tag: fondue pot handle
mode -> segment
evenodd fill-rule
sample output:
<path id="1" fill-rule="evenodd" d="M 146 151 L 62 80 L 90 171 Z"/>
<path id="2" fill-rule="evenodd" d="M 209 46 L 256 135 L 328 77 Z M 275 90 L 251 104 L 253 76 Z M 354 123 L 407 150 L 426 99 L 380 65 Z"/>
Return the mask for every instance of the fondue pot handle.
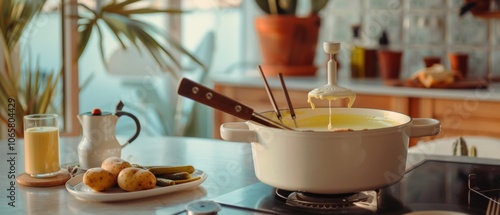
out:
<path id="1" fill-rule="evenodd" d="M 429 118 L 413 118 L 411 124 L 411 128 L 409 136 L 411 137 L 415 137 L 432 136 L 437 135 L 440 131 L 440 121 L 435 119 Z"/>
<path id="2" fill-rule="evenodd" d="M 248 125 L 244 122 L 228 122 L 230 123 L 225 123 L 220 126 L 220 130 L 221 138 L 228 141 L 239 142 L 245 142 L 249 143 L 254 142 L 256 141 L 257 133 L 249 129 Z"/>

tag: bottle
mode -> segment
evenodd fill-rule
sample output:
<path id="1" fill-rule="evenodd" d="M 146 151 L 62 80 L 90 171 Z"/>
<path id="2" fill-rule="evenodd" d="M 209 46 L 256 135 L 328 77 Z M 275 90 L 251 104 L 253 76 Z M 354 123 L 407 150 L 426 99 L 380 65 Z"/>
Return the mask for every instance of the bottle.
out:
<path id="1" fill-rule="evenodd" d="M 353 26 L 352 27 L 353 39 L 352 39 L 351 60 L 350 64 L 351 70 L 351 77 L 354 78 L 359 78 L 364 76 L 364 48 L 363 48 L 361 39 L 360 34 L 361 26 L 359 25 L 355 25 Z"/>
<path id="2" fill-rule="evenodd" d="M 377 76 L 378 71 L 377 58 L 377 51 L 375 47 L 369 47 L 364 45 L 360 36 L 361 28 L 359 25 L 355 25 L 352 27 L 353 33 L 353 47 L 351 53 L 351 78 L 372 78 Z"/>
<path id="3" fill-rule="evenodd" d="M 379 48 L 377 57 L 378 59 L 378 66 L 380 75 L 383 80 L 390 80 L 390 81 L 399 79 L 402 67 L 402 62 L 403 52 L 400 48 L 396 48 L 393 46 L 391 46 L 386 30 L 383 31 L 379 40 Z"/>
<path id="4" fill-rule="evenodd" d="M 381 35 L 379 39 L 379 47 L 382 48 L 387 48 L 389 44 L 389 39 L 387 33 L 387 31 L 385 30 L 383 30 Z"/>

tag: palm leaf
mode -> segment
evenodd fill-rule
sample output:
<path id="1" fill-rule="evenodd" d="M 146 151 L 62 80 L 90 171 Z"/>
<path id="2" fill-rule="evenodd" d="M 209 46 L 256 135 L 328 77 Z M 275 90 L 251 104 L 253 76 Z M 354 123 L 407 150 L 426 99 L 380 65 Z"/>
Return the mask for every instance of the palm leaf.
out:
<path id="1" fill-rule="evenodd" d="M 164 10 L 160 9 L 142 8 L 139 9 L 135 9 L 127 10 L 126 13 L 131 15 L 134 14 L 150 14 L 161 13 L 178 14 L 187 13 L 191 11 L 172 9 L 168 9 Z"/>
<path id="2" fill-rule="evenodd" d="M 181 77 L 171 64 L 174 64 L 178 71 L 182 67 L 180 62 L 174 54 L 174 50 L 186 56 L 198 65 L 205 71 L 208 71 L 204 64 L 187 50 L 177 41 L 164 32 L 152 25 L 133 18 L 133 14 L 171 13 L 176 14 L 188 12 L 186 11 L 171 9 L 158 9 L 147 7 L 138 8 L 131 7 L 134 3 L 141 2 L 138 0 L 128 0 L 118 1 L 114 0 L 101 7 L 100 11 L 93 11 L 89 8 L 82 5 L 85 10 L 91 11 L 92 17 L 88 17 L 80 16 L 80 28 L 83 35 L 81 43 L 81 54 L 86 46 L 90 37 L 91 32 L 90 28 L 94 28 L 98 31 L 100 56 L 105 67 L 108 67 L 105 58 L 105 49 L 102 31 L 104 27 L 108 28 L 119 42 L 123 49 L 127 48 L 124 38 L 139 50 L 141 50 L 139 44 L 143 45 L 156 62 L 162 69 L 171 73 L 176 78 Z M 167 42 L 173 50 L 167 49 L 164 45 L 159 43 L 156 37 L 165 38 Z M 99 22 L 101 20 L 104 22 Z"/>
<path id="3" fill-rule="evenodd" d="M 3 14 L 5 21 L 10 24 L 1 27 L 7 27 L 3 30 L 7 30 L 4 35 L 6 36 L 9 50 L 12 50 L 17 44 L 20 38 L 27 26 L 30 22 L 41 10 L 46 1 L 47 0 L 31 0 L 29 1 L 7 1 L 3 3 L 8 7 L 4 7 Z M 8 10 L 9 7 L 12 10 Z"/>
<path id="4" fill-rule="evenodd" d="M 22 124 L 24 115 L 34 113 L 40 113 L 48 110 L 46 109 L 54 99 L 53 97 L 56 87 L 60 81 L 60 74 L 55 77 L 52 75 L 43 75 L 39 69 L 33 70 L 30 64 L 31 59 L 22 59 L 25 63 L 23 67 L 12 59 L 12 54 L 17 54 L 15 51 L 19 45 L 19 40 L 24 33 L 29 30 L 31 21 L 38 15 L 47 0 L 3 0 L 0 4 L 0 11 L 2 14 L 0 17 L 0 30 L 1 36 L 0 41 L 2 48 L 2 61 L 4 65 L 0 70 L 0 98 L 4 101 L 10 98 L 15 100 L 16 107 L 15 112 L 16 121 L 21 122 L 16 124 L 16 134 L 21 137 L 23 133 Z M 6 123 L 10 117 L 7 104 L 0 107 L 0 121 Z M 39 67 L 37 63 L 34 67 Z"/>
<path id="5" fill-rule="evenodd" d="M 91 35 L 93 31 L 93 28 L 91 23 L 86 23 L 88 24 L 82 24 L 81 26 L 80 33 L 81 37 L 79 45 L 78 56 L 78 58 L 82 55 L 85 49 L 85 47 L 87 47 L 88 42 L 90 39 Z"/>
<path id="6" fill-rule="evenodd" d="M 109 17 L 108 16 L 104 16 L 103 18 L 102 16 L 103 21 L 107 24 L 108 27 L 112 32 L 115 37 L 119 42 L 122 48 L 126 48 L 125 42 L 123 40 L 120 35 L 120 34 L 124 33 L 125 34 L 129 33 L 127 27 L 120 22 L 115 21 Z"/>
<path id="7" fill-rule="evenodd" d="M 99 38 L 98 36 L 98 42 L 99 46 L 98 46 L 100 51 L 100 55 L 103 63 L 104 63 L 105 67 L 108 68 L 106 62 L 104 52 L 104 40 L 102 32 L 100 27 L 98 26 L 96 26 L 96 27 L 98 34 Z"/>
<path id="8" fill-rule="evenodd" d="M 7 69 L 5 70 L 1 70 L 2 75 L 0 79 L 1 81 L 2 79 L 2 87 L 6 89 L 5 90 L 7 95 L 14 95 L 15 93 L 15 84 L 14 86 L 15 81 L 14 77 L 15 77 L 12 64 L 11 53 L 5 38 L 2 37 L 0 41 L 2 46 L 4 69 Z M 2 28 L 0 33 L 4 34 L 4 31 Z"/>
<path id="9" fill-rule="evenodd" d="M 115 8 L 120 10 L 120 9 L 124 8 L 129 5 L 140 1 L 141 0 L 125 0 L 121 2 L 114 1 L 107 6 L 109 8 Z"/>

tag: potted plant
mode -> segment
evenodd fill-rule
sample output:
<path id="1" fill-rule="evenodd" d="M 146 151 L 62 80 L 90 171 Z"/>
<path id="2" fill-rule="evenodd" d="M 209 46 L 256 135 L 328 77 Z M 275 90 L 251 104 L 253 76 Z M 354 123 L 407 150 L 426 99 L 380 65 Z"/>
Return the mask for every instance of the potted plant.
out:
<path id="1" fill-rule="evenodd" d="M 262 67 L 265 74 L 272 76 L 282 73 L 285 75 L 302 76 L 307 76 L 314 75 L 317 69 L 314 63 L 315 54 L 318 40 L 319 30 L 322 21 L 317 13 L 327 5 L 328 0 L 310 0 L 310 10 L 308 14 L 302 17 L 297 15 L 297 0 L 256 0 L 257 5 L 267 14 L 255 18 L 255 25 L 258 37 L 263 63 Z"/>
<path id="2" fill-rule="evenodd" d="M 19 57 L 19 40 L 26 31 L 29 24 L 40 12 L 47 0 L 20 1 L 12 0 L 3 0 L 0 4 L 2 16 L 0 16 L 0 48 L 2 52 L 0 56 L 0 98 L 2 102 L 0 106 L 0 123 L 8 127 L 15 124 L 15 135 L 23 138 L 23 117 L 28 114 L 45 113 L 49 112 L 56 113 L 63 111 L 57 108 L 62 106 L 61 101 L 55 99 L 57 95 L 56 88 L 60 84 L 62 71 L 55 72 L 43 72 L 36 65 L 32 65 L 29 59 L 21 61 Z M 133 17 L 138 14 L 165 13 L 180 13 L 184 12 L 176 9 L 158 9 L 147 6 L 136 6 L 141 2 L 136 0 L 112 0 L 94 10 L 80 3 L 79 17 L 63 17 L 64 19 L 71 18 L 79 19 L 80 40 L 79 45 L 79 56 L 86 50 L 90 36 L 94 33 L 98 34 L 102 60 L 105 64 L 103 36 L 102 32 L 104 28 L 110 29 L 119 43 L 125 48 L 142 44 L 164 70 L 170 72 L 174 77 L 179 78 L 178 72 L 182 66 L 179 59 L 175 57 L 177 53 L 185 55 L 207 72 L 207 69 L 198 59 L 181 46 L 179 42 L 169 37 L 166 33 L 161 31 L 154 26 Z M 170 48 L 153 38 L 166 38 Z M 4 102 L 15 103 L 15 107 Z M 127 45 L 127 41 L 132 45 Z"/>

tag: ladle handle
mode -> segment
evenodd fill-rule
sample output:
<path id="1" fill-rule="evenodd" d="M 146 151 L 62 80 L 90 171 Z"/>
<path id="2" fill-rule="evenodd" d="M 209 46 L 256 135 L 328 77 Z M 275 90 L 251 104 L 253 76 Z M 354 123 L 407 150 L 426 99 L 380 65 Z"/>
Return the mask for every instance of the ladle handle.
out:
<path id="1" fill-rule="evenodd" d="M 328 85 L 336 85 L 337 83 L 337 64 L 332 55 L 331 54 L 330 59 L 327 63 L 327 71 L 328 81 Z"/>
<path id="2" fill-rule="evenodd" d="M 328 85 L 336 85 L 337 81 L 337 63 L 335 59 L 335 54 L 338 54 L 340 50 L 340 43 L 336 42 L 324 42 L 323 46 L 324 50 L 329 56 L 329 60 L 327 63 L 327 65 Z"/>
<path id="3" fill-rule="evenodd" d="M 230 98 L 216 92 L 209 88 L 195 82 L 186 78 L 180 80 L 178 88 L 178 94 L 185 97 L 192 99 L 198 102 L 227 113 L 244 120 L 251 120 L 254 112 L 252 108 L 249 107 Z"/>

